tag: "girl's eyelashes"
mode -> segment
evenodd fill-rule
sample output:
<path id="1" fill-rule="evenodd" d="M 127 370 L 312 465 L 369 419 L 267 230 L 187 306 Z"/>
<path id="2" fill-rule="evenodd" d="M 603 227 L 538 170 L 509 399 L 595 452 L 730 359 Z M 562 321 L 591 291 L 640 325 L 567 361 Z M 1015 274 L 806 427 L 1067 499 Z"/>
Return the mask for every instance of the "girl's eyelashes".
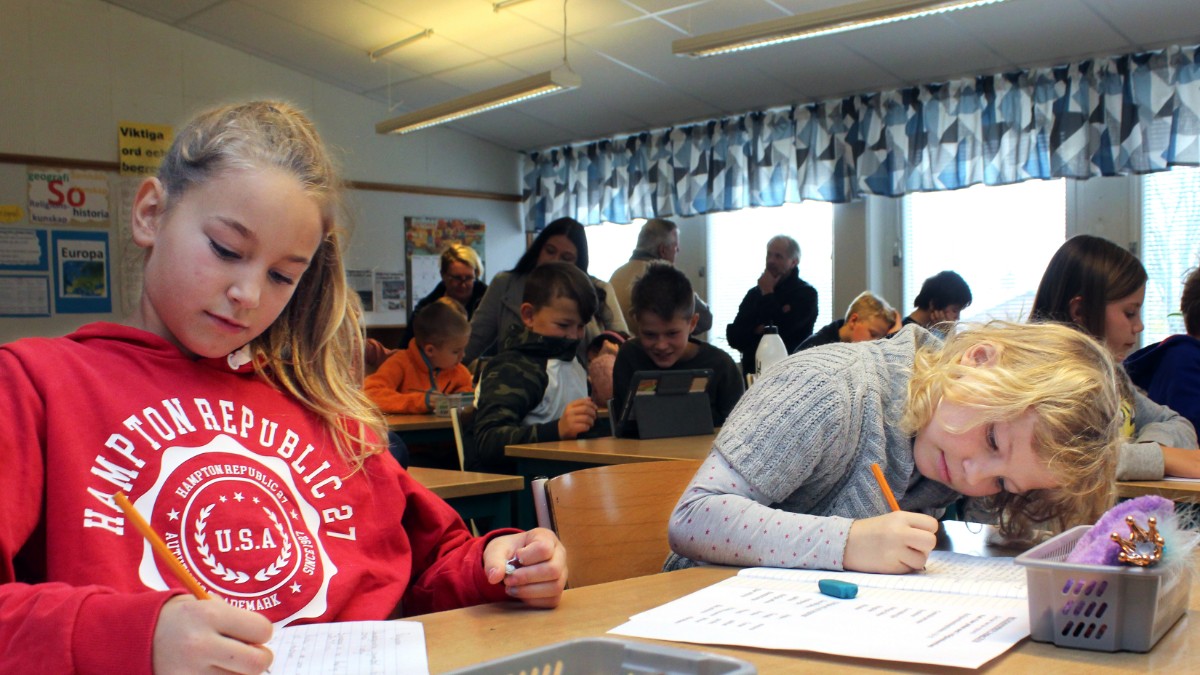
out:
<path id="1" fill-rule="evenodd" d="M 214 240 L 210 238 L 209 241 L 211 249 L 212 249 L 217 257 L 224 260 L 235 260 L 240 259 L 240 255 L 232 250 L 221 245 Z"/>
<path id="2" fill-rule="evenodd" d="M 986 428 L 986 439 L 990 450 L 994 452 L 998 451 L 994 424 L 989 423 Z"/>
<path id="3" fill-rule="evenodd" d="M 281 273 L 272 271 L 268 274 L 274 282 L 284 285 L 294 285 L 295 279 Z"/>

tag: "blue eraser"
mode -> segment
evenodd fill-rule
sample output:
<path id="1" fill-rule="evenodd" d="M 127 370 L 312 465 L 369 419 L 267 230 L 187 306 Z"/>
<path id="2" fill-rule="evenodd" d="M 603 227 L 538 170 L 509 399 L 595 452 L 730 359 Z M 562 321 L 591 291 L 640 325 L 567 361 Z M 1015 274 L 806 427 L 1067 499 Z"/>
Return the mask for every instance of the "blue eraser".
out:
<path id="1" fill-rule="evenodd" d="M 818 583 L 819 589 L 822 594 L 832 597 L 842 599 L 852 599 L 856 597 L 858 589 L 857 585 L 853 583 L 832 579 L 821 579 Z"/>

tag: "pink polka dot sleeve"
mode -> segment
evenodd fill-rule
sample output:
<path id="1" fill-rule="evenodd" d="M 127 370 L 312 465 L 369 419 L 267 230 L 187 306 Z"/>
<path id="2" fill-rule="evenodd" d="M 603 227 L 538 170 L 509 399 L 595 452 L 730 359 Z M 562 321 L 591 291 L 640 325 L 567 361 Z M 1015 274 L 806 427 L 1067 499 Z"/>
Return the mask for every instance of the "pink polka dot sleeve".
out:
<path id="1" fill-rule="evenodd" d="M 751 485 L 716 451 L 712 451 L 682 496 L 673 513 L 669 527 L 669 541 L 674 552 L 696 561 L 739 566 L 761 566 L 841 570 L 851 519 L 792 513 L 768 506 L 768 499 Z"/>

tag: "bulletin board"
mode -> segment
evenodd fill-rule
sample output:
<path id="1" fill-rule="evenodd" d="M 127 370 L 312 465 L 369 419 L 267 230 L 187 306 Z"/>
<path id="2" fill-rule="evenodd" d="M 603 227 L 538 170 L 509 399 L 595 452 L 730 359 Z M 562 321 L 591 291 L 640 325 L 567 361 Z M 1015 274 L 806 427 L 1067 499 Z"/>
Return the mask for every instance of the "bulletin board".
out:
<path id="1" fill-rule="evenodd" d="M 441 282 L 440 269 L 440 255 L 447 245 L 457 243 L 469 246 L 479 255 L 481 261 L 485 260 L 485 224 L 481 220 L 465 218 L 414 217 L 405 217 L 405 234 L 407 254 L 407 268 L 410 291 L 410 312 L 417 302 L 431 292 Z"/>

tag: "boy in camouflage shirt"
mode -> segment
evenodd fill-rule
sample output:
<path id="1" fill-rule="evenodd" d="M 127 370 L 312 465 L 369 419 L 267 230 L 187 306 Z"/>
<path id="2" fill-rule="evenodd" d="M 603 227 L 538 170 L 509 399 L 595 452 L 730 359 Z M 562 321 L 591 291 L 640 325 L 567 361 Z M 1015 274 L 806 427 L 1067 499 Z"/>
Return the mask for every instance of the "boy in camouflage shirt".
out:
<path id="1" fill-rule="evenodd" d="M 502 351 L 488 363 L 478 388 L 474 448 L 465 448 L 464 464 L 467 471 L 512 472 L 515 467 L 504 455 L 504 448 L 510 444 L 573 439 L 591 429 L 596 419 L 597 407 L 588 396 L 586 371 L 578 359 L 578 344 L 597 307 L 597 298 L 590 279 L 573 264 L 555 262 L 541 265 L 531 272 L 526 282 L 520 313 L 524 329 L 513 331 L 505 337 Z"/>

